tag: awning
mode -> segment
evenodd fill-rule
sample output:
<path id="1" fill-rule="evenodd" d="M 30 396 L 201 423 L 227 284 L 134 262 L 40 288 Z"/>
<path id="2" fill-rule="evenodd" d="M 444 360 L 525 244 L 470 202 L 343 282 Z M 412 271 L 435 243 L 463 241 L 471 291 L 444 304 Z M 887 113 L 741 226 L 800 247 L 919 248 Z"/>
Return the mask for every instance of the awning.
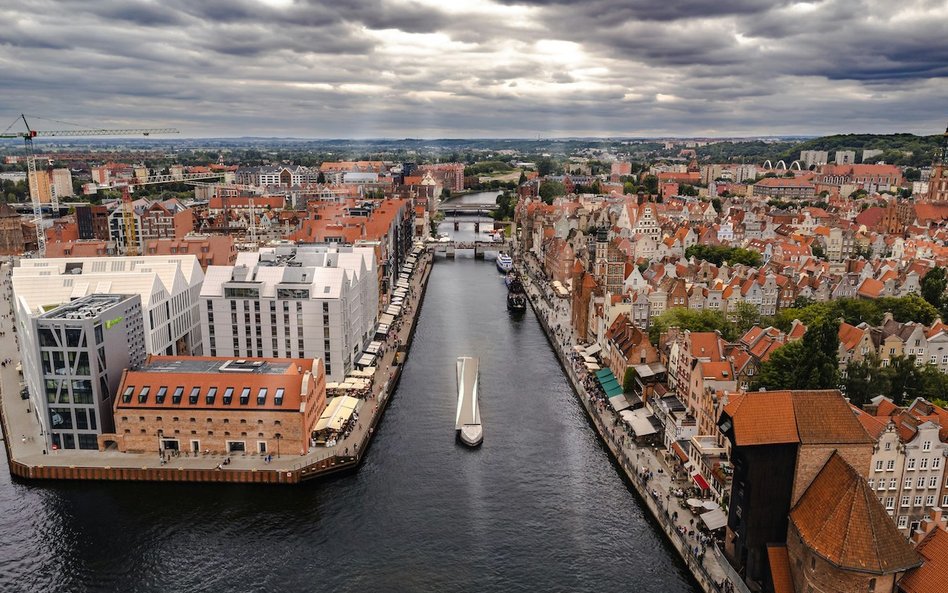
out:
<path id="1" fill-rule="evenodd" d="M 585 353 L 590 356 L 594 355 L 600 351 L 601 351 L 601 346 L 597 343 L 590 346 L 585 349 Z"/>
<path id="2" fill-rule="evenodd" d="M 619 413 L 622 418 L 631 428 L 637 437 L 642 437 L 651 435 L 657 433 L 657 430 L 649 420 L 650 415 L 645 409 L 641 408 L 636 410 L 625 410 Z"/>
<path id="3" fill-rule="evenodd" d="M 387 336 L 390 330 L 390 324 L 380 324 L 376 330 L 376 336 Z"/>
<path id="4" fill-rule="evenodd" d="M 596 363 L 584 362 L 585 366 L 587 370 L 594 371 L 599 370 L 601 367 Z"/>
<path id="5" fill-rule="evenodd" d="M 379 318 L 379 323 L 385 325 L 390 325 L 395 321 L 394 316 L 387 314 L 383 314 Z"/>
<path id="6" fill-rule="evenodd" d="M 374 376 L 376 369 L 372 367 L 362 369 L 356 369 L 351 371 L 349 375 L 353 377 L 370 378 Z"/>
<path id="7" fill-rule="evenodd" d="M 630 407 L 629 403 L 623 394 L 619 394 L 609 398 L 610 403 L 615 410 L 615 411 L 620 412 Z"/>
<path id="8" fill-rule="evenodd" d="M 681 445 L 677 442 L 672 444 L 672 449 L 678 459 L 683 463 L 688 461 L 688 456 Z"/>
<path id="9" fill-rule="evenodd" d="M 612 371 L 610 369 L 606 368 L 596 372 L 596 376 L 601 379 L 605 376 L 607 376 L 612 375 Z"/>
<path id="10" fill-rule="evenodd" d="M 352 415 L 361 400 L 347 396 L 341 396 L 329 399 L 323 413 L 315 426 L 314 431 L 330 430 L 337 431 L 341 430 L 345 423 Z"/>
<path id="11" fill-rule="evenodd" d="M 361 356 L 356 363 L 358 365 L 364 367 L 369 367 L 373 365 L 375 361 L 375 355 L 366 353 Z"/>
<path id="12" fill-rule="evenodd" d="M 584 361 L 588 363 L 597 363 L 596 359 L 588 355 L 583 354 L 583 357 Z"/>
<path id="13" fill-rule="evenodd" d="M 377 354 L 382 344 L 378 341 L 372 341 L 365 350 L 368 354 Z"/>
<path id="14" fill-rule="evenodd" d="M 701 519 L 710 530 L 715 530 L 724 527 L 727 523 L 727 517 L 723 510 L 719 508 L 714 509 L 699 516 Z"/>
<path id="15" fill-rule="evenodd" d="M 614 385 L 610 385 L 609 389 L 605 389 L 605 393 L 608 398 L 611 398 L 623 394 L 623 389 L 616 384 Z"/>
<path id="16" fill-rule="evenodd" d="M 613 378 L 606 381 L 600 381 L 600 384 L 603 390 L 607 391 L 619 388 L 621 393 L 621 387 L 615 379 Z"/>
<path id="17" fill-rule="evenodd" d="M 707 482 L 700 473 L 695 473 L 691 476 L 696 485 L 703 490 L 710 490 L 710 487 Z"/>

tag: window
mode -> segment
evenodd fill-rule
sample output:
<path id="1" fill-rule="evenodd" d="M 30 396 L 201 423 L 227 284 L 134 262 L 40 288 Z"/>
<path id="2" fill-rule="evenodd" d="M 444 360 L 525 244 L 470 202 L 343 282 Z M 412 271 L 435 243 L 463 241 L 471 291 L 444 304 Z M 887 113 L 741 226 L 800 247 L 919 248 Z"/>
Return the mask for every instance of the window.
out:
<path id="1" fill-rule="evenodd" d="M 900 515 L 898 519 L 898 527 L 899 529 L 903 529 L 907 527 L 908 521 L 908 517 L 904 515 Z"/>
<path id="2" fill-rule="evenodd" d="M 176 405 L 180 404 L 183 394 L 184 390 L 184 386 L 179 386 L 175 388 L 172 399 L 172 403 Z"/>
<path id="3" fill-rule="evenodd" d="M 134 392 L 134 386 L 128 386 L 123 393 L 122 398 L 122 403 L 128 403 L 130 402 Z"/>
<path id="4" fill-rule="evenodd" d="M 193 387 L 189 396 L 189 405 L 195 405 L 197 404 L 200 392 L 200 387 Z"/>
<path id="5" fill-rule="evenodd" d="M 923 444 L 922 450 L 927 452 L 931 450 L 931 441 L 924 441 Z"/>
<path id="6" fill-rule="evenodd" d="M 886 471 L 894 471 L 895 464 L 895 460 L 888 460 L 888 461 L 886 465 Z"/>
<path id="7" fill-rule="evenodd" d="M 925 502 L 925 506 L 928 507 L 934 506 L 935 499 L 935 495 L 930 495 L 926 497 Z"/>
<path id="8" fill-rule="evenodd" d="M 146 403 L 150 389 L 150 386 L 145 386 L 140 390 L 138 397 L 138 403 Z"/>
<path id="9" fill-rule="evenodd" d="M 901 506 L 904 507 L 908 507 L 910 503 L 910 497 L 908 496 L 903 496 L 901 499 Z"/>
<path id="10" fill-rule="evenodd" d="M 249 397 L 251 389 L 248 387 L 244 387 L 240 395 L 239 400 L 239 405 L 248 405 L 249 401 Z"/>
<path id="11" fill-rule="evenodd" d="M 919 507 L 922 505 L 923 496 L 916 496 L 914 499 L 914 506 Z"/>
<path id="12" fill-rule="evenodd" d="M 205 397 L 207 405 L 213 405 L 215 402 L 215 400 L 218 389 L 217 387 L 210 387 Z"/>
<path id="13" fill-rule="evenodd" d="M 928 467 L 928 458 L 922 458 L 920 459 L 919 468 L 922 469 L 927 469 Z"/>
<path id="14" fill-rule="evenodd" d="M 267 392 L 267 388 L 260 388 L 257 395 L 257 405 L 260 406 L 264 405 L 266 401 Z"/>
<path id="15" fill-rule="evenodd" d="M 929 479 L 928 486 L 929 488 L 933 488 L 937 487 L 938 483 L 938 477 L 936 476 L 931 476 Z"/>
<path id="16" fill-rule="evenodd" d="M 882 460 L 878 460 L 877 462 L 876 460 L 875 471 L 880 473 L 883 469 L 883 462 Z"/>
<path id="17" fill-rule="evenodd" d="M 924 476 L 920 476 L 917 480 L 916 485 L 917 483 L 917 488 L 921 489 L 925 487 L 925 478 Z"/>
<path id="18" fill-rule="evenodd" d="M 874 481 L 873 479 L 869 479 L 868 481 L 867 479 L 867 484 L 870 489 L 872 489 L 874 485 Z"/>
<path id="19" fill-rule="evenodd" d="M 910 489 L 912 488 L 912 484 L 913 482 L 911 478 L 906 478 L 904 484 L 904 489 Z"/>
<path id="20" fill-rule="evenodd" d="M 889 482 L 889 489 L 893 490 L 897 489 L 897 484 L 898 480 L 895 478 L 891 478 Z"/>
<path id="21" fill-rule="evenodd" d="M 168 390 L 166 386 L 161 386 L 156 394 L 156 404 L 163 404 Z"/>
<path id="22" fill-rule="evenodd" d="M 891 442 L 886 442 L 884 445 L 884 450 L 887 451 L 891 450 Z"/>
<path id="23" fill-rule="evenodd" d="M 933 470 L 935 470 L 940 469 L 940 465 L 941 465 L 939 456 L 932 459 L 932 463 L 931 466 Z"/>
<path id="24" fill-rule="evenodd" d="M 889 510 L 893 509 L 895 505 L 895 501 L 894 497 L 886 497 L 885 500 L 885 508 Z"/>
<path id="25" fill-rule="evenodd" d="M 283 388 L 277 388 L 274 398 L 274 405 L 281 406 L 283 401 L 285 389 Z"/>
<path id="26" fill-rule="evenodd" d="M 233 393 L 235 389 L 231 387 L 227 387 L 223 395 L 222 402 L 225 405 L 231 405 Z"/>
<path id="27" fill-rule="evenodd" d="M 914 458 L 910 458 L 907 460 L 907 464 L 906 469 L 910 470 L 914 470 L 916 465 L 916 459 Z"/>

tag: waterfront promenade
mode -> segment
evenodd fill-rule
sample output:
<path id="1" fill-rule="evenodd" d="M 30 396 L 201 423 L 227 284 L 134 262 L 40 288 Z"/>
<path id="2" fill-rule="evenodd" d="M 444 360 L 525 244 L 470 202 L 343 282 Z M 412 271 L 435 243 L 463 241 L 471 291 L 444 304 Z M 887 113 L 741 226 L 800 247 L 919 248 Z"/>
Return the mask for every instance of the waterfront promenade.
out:
<path id="1" fill-rule="evenodd" d="M 675 477 L 676 469 L 670 466 L 657 447 L 639 446 L 623 428 L 624 424 L 618 415 L 601 399 L 596 398 L 586 387 L 587 373 L 573 358 L 576 337 L 572 329 L 569 300 L 556 297 L 543 276 L 539 262 L 533 255 L 520 253 L 519 263 L 526 279 L 525 286 L 532 305 L 554 348 L 579 400 L 583 405 L 594 427 L 615 460 L 673 546 L 685 562 L 699 584 L 707 593 L 749 593 L 745 585 L 727 561 L 716 544 L 700 535 L 700 520 L 672 491 L 689 488 L 689 482 Z"/>
<path id="2" fill-rule="evenodd" d="M 419 257 L 411 277 L 409 295 L 380 352 L 371 389 L 356 410 L 359 419 L 345 438 L 340 438 L 333 447 L 316 446 L 307 451 L 281 451 L 268 462 L 262 454 L 211 454 L 194 457 L 178 456 L 165 461 L 156 453 L 124 453 L 116 451 L 48 450 L 30 401 L 20 399 L 20 379 L 16 370 L 19 356 L 11 308 L 10 263 L 4 263 L 0 272 L 3 297 L 0 303 L 0 345 L 0 360 L 11 359 L 10 363 L 0 369 L 0 396 L 6 452 L 12 473 L 21 477 L 32 478 L 289 483 L 295 483 L 358 466 L 371 443 L 371 439 L 397 383 L 401 367 L 395 364 L 399 350 L 406 351 L 410 342 L 431 269 L 433 255 L 425 250 Z M 231 463 L 221 465 L 226 457 Z"/>

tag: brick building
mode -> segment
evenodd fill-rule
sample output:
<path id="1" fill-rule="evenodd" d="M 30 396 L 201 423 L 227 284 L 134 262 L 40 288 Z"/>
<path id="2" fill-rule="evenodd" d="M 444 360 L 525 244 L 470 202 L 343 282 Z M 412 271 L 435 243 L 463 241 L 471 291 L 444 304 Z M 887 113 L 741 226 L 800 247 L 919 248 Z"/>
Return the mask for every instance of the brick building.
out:
<path id="1" fill-rule="evenodd" d="M 147 452 L 171 450 L 195 452 L 301 454 L 308 450 L 312 432 L 326 405 L 326 377 L 321 359 L 285 359 L 261 358 L 236 360 L 227 358 L 151 356 L 141 368 L 125 370 L 114 404 L 115 433 L 99 436 L 100 450 L 114 446 L 122 452 Z"/>
<path id="2" fill-rule="evenodd" d="M 725 543 L 725 553 L 731 563 L 743 574 L 748 582 L 761 584 L 769 581 L 767 545 L 787 543 L 789 513 L 833 454 L 839 455 L 862 476 L 867 475 L 873 450 L 873 441 L 838 390 L 792 391 L 753 392 L 732 397 L 722 413 L 717 427 L 730 442 L 733 478 Z M 886 525 L 896 529 L 887 517 Z"/>

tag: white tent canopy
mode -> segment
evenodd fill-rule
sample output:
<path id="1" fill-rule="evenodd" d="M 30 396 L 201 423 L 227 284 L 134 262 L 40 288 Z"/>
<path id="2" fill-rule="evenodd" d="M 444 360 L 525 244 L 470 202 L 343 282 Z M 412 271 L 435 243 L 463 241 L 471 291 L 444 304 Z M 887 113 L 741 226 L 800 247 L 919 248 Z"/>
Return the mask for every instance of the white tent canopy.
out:
<path id="1" fill-rule="evenodd" d="M 620 411 L 621 418 L 629 424 L 636 436 L 641 437 L 655 434 L 657 431 L 648 418 L 651 416 L 643 407 L 633 411 L 627 410 Z"/>
<path id="2" fill-rule="evenodd" d="M 338 431 L 344 426 L 346 422 L 352 415 L 356 408 L 359 404 L 360 400 L 356 398 L 348 396 L 329 398 L 326 408 L 317 423 L 314 430 L 319 431 L 328 429 Z"/>
<path id="3" fill-rule="evenodd" d="M 719 508 L 717 508 L 700 515 L 701 519 L 710 530 L 714 530 L 723 527 L 727 524 L 727 515 Z"/>

